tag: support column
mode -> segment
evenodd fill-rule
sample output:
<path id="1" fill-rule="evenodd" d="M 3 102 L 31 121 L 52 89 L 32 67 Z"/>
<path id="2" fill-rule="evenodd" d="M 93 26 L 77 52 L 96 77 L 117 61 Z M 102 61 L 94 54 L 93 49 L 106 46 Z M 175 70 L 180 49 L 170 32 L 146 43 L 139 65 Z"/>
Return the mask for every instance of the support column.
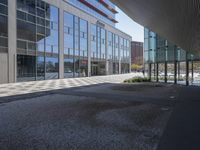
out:
<path id="1" fill-rule="evenodd" d="M 177 46 L 174 46 L 174 84 L 177 84 Z"/>
<path id="2" fill-rule="evenodd" d="M 174 84 L 177 84 L 177 61 L 175 59 L 174 64 Z"/>
<path id="3" fill-rule="evenodd" d="M 193 71 L 194 63 L 192 59 L 191 64 L 191 68 L 192 80 L 192 84 L 194 81 L 194 69 Z"/>
<path id="4" fill-rule="evenodd" d="M 59 11 L 59 79 L 63 79 L 64 77 L 64 31 L 63 33 L 64 29 L 64 18 L 63 20 L 64 16 L 64 10 L 60 8 Z"/>
<path id="5" fill-rule="evenodd" d="M 8 0 L 8 38 L 9 36 L 8 41 L 8 82 L 11 83 L 15 82 L 17 81 L 16 77 L 17 79 L 17 50 L 16 52 L 17 48 L 16 39 L 17 35 L 16 34 L 17 30 L 16 19 L 16 0 Z"/>
<path id="6" fill-rule="evenodd" d="M 165 83 L 167 83 L 167 61 L 165 61 Z"/>
<path id="7" fill-rule="evenodd" d="M 147 64 L 149 65 L 148 68 L 148 76 L 151 82 L 151 63 Z"/>
<path id="8" fill-rule="evenodd" d="M 90 37 L 91 33 L 90 35 L 91 31 L 91 25 L 92 24 L 88 23 L 88 43 L 87 41 L 88 49 L 88 77 L 92 76 L 91 75 L 91 45 L 90 43 L 91 39 L 91 35 Z"/>
<path id="9" fill-rule="evenodd" d="M 121 60 L 119 60 L 119 74 L 122 74 L 121 69 Z"/>
<path id="10" fill-rule="evenodd" d="M 156 63 L 154 62 L 153 66 L 154 64 L 154 71 L 153 69 L 154 73 L 154 80 L 156 80 Z"/>
<path id="11" fill-rule="evenodd" d="M 132 65 L 131 60 L 131 42 L 127 42 L 129 43 L 129 57 L 128 55 L 129 59 L 129 73 L 131 73 L 131 63 Z"/>
<path id="12" fill-rule="evenodd" d="M 189 84 L 189 65 L 188 56 L 187 58 L 188 54 L 186 51 L 186 86 L 190 85 Z"/>
<path id="13" fill-rule="evenodd" d="M 108 35 L 108 31 L 107 30 L 105 31 L 106 37 L 105 41 L 106 47 L 106 75 L 109 75 L 109 67 L 108 54 L 108 41 L 107 43 Z"/>
<path id="14" fill-rule="evenodd" d="M 178 77 L 178 81 L 180 81 L 180 62 L 177 62 L 177 66 L 178 64 L 177 69 Z"/>
<path id="15" fill-rule="evenodd" d="M 158 79 L 159 73 L 159 63 L 156 63 L 156 82 L 159 82 L 159 77 Z"/>

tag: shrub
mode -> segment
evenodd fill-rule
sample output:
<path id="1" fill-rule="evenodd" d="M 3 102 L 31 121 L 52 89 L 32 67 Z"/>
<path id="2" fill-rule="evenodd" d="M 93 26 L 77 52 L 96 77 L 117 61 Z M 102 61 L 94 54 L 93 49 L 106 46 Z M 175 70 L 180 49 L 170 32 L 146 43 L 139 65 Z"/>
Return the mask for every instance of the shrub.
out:
<path id="1" fill-rule="evenodd" d="M 133 77 L 133 78 L 125 80 L 124 79 L 124 83 L 129 83 L 142 82 L 150 82 L 150 79 L 149 79 L 145 77 Z"/>

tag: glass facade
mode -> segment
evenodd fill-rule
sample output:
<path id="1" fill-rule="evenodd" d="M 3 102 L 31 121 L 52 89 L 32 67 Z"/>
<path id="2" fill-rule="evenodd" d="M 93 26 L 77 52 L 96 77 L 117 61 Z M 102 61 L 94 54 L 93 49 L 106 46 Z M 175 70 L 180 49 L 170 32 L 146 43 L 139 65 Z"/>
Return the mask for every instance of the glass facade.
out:
<path id="1" fill-rule="evenodd" d="M 121 65 L 121 73 L 128 73 L 129 71 L 130 65 L 129 60 L 130 62 L 130 41 L 127 40 L 123 38 L 120 38 L 120 43 L 121 41 L 120 46 L 121 48 L 120 49 Z"/>
<path id="2" fill-rule="evenodd" d="M 114 38 L 113 33 L 109 32 L 108 33 L 108 42 L 107 40 L 108 46 L 108 60 L 112 60 L 113 58 L 113 53 L 114 49 L 113 51 L 114 45 L 114 41 L 113 36 Z"/>
<path id="3" fill-rule="evenodd" d="M 7 53 L 8 51 L 8 4 L 7 0 L 0 0 L 0 53 Z"/>
<path id="4" fill-rule="evenodd" d="M 8 44 L 8 33 L 15 32 L 16 36 L 11 37 L 11 41 L 16 39 L 16 45 L 11 46 L 14 64 L 9 64 L 6 59 L 6 65 L 13 65 L 17 72 L 16 77 L 16 82 L 54 79 L 62 78 L 83 77 L 94 75 L 103 75 L 125 73 L 129 73 L 130 48 L 128 42 L 131 37 L 117 30 L 114 26 L 109 26 L 114 22 L 103 16 L 99 17 L 94 15 L 98 12 L 92 13 L 91 9 L 87 13 L 91 13 L 91 16 L 86 15 L 86 12 L 81 12 L 86 16 L 78 14 L 72 10 L 72 12 L 68 12 L 65 7 L 60 6 L 60 3 L 53 3 L 56 5 L 49 4 L 48 1 L 38 0 L 15 0 L 16 4 L 16 7 L 8 5 L 8 0 L 0 0 L 0 53 L 7 53 L 10 59 L 11 53 L 8 53 L 9 45 Z M 115 19 L 115 13 L 117 13 L 114 9 L 114 5 L 109 1 L 97 1 L 83 0 L 93 5 L 106 14 L 107 14 Z M 16 30 L 12 27 L 8 26 L 8 17 L 12 17 L 14 16 L 8 15 L 9 11 L 16 11 Z M 61 0 L 61 4 L 65 4 L 71 7 L 71 5 Z M 61 18 L 60 13 L 63 9 L 63 20 L 59 19 Z M 15 77 L 13 77 L 12 82 L 15 82 Z M 105 21 L 105 24 L 99 20 Z M 77 1 L 73 1 L 75 5 Z M 73 10 L 77 10 L 75 6 Z M 111 21 L 111 24 L 106 21 Z M 112 33 L 109 29 L 112 28 Z M 17 10 L 10 10 L 14 8 Z M 11 73 L 14 74 L 15 70 Z M 108 9 L 107 6 L 111 6 Z M 61 21 L 64 24 L 60 24 Z"/>
<path id="5" fill-rule="evenodd" d="M 90 42 L 91 46 L 91 75 L 106 75 L 106 33 L 107 31 L 103 28 L 97 25 L 91 24 L 91 36 L 90 34 L 91 40 Z"/>
<path id="6" fill-rule="evenodd" d="M 94 58 L 92 59 L 97 58 L 98 58 L 97 43 L 97 26 L 93 24 L 91 24 L 91 58 Z"/>
<path id="7" fill-rule="evenodd" d="M 129 73 L 130 63 L 130 41 L 119 36 L 110 32 L 108 32 L 108 42 L 107 40 L 108 46 L 108 55 L 109 67 L 111 68 L 109 74 L 127 73 Z M 121 63 L 121 72 L 119 72 L 119 60 Z"/>
<path id="8" fill-rule="evenodd" d="M 144 61 L 146 65 L 146 69 L 145 69 L 148 73 L 151 79 L 157 81 L 173 83 L 188 84 L 190 83 L 190 79 L 189 76 L 194 73 L 189 71 L 189 64 L 194 62 L 193 61 L 195 60 L 194 55 L 191 54 L 182 49 L 176 45 L 155 33 L 146 28 L 145 27 L 144 36 Z"/>
<path id="9" fill-rule="evenodd" d="M 64 1 L 69 3 L 78 8 L 92 15 L 98 19 L 112 26 L 115 26 L 115 23 L 111 20 L 114 19 L 115 19 L 115 13 L 114 13 L 103 5 L 97 0 L 83 0 L 87 3 L 86 4 L 82 2 L 79 0 L 64 0 Z M 113 9 L 115 9 L 115 7 L 113 3 L 108 0 L 104 2 L 108 4 L 107 5 Z M 95 10 L 98 9 L 99 10 L 105 14 L 105 15 L 100 14 L 98 11 Z M 86 5 L 88 3 L 93 6 L 93 7 L 92 8 Z M 97 8 L 95 9 L 91 9 L 94 7 L 94 8 Z"/>
<path id="10" fill-rule="evenodd" d="M 66 12 L 64 14 L 64 54 L 69 56 L 73 56 L 74 54 L 74 37 L 73 39 L 74 35 L 74 17 L 73 15 Z"/>
<path id="11" fill-rule="evenodd" d="M 57 79 L 59 71 L 58 66 L 59 61 L 58 56 L 59 52 L 58 39 L 59 39 L 58 34 L 58 27 L 59 23 L 58 16 L 58 8 L 48 4 L 40 0 L 17 0 L 17 77 L 18 81 L 36 80 L 47 79 Z M 31 59 L 32 70 L 30 68 L 30 63 L 29 59 Z"/>
<path id="12" fill-rule="evenodd" d="M 64 76 L 65 78 L 74 77 L 84 77 L 88 76 L 88 23 L 87 21 L 80 18 L 67 12 L 64 12 L 64 58 Z"/>

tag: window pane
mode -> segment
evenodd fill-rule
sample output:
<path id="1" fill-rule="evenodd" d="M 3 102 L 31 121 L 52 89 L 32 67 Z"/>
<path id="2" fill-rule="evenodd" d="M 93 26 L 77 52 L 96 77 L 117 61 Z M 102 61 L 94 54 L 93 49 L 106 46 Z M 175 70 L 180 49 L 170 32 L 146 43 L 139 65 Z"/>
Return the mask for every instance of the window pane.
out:
<path id="1" fill-rule="evenodd" d="M 17 55 L 17 80 L 20 81 L 31 81 L 36 79 L 36 60 L 35 56 L 18 55 Z"/>
<path id="2" fill-rule="evenodd" d="M 7 17 L 5 16 L 0 15 L 0 36 L 6 36 L 7 38 L 8 34 L 8 28 Z"/>
<path id="3" fill-rule="evenodd" d="M 46 57 L 46 77 L 44 78 L 49 79 L 57 79 L 58 77 L 58 69 L 59 71 L 58 66 L 59 68 L 58 62 L 58 58 L 48 57 Z"/>
<path id="4" fill-rule="evenodd" d="M 67 58 L 69 59 L 64 59 L 64 76 L 65 78 L 69 78 L 73 77 L 74 69 L 74 67 L 73 58 Z"/>
<path id="5" fill-rule="evenodd" d="M 45 64 L 44 57 L 37 57 L 37 80 L 44 80 L 45 78 Z"/>
<path id="6" fill-rule="evenodd" d="M 21 39 L 32 41 L 36 41 L 36 25 L 23 21 L 18 20 L 17 23 L 17 37 Z"/>
<path id="7" fill-rule="evenodd" d="M 8 13 L 7 6 L 1 5 L 0 3 L 0 14 L 4 14 L 7 15 Z"/>

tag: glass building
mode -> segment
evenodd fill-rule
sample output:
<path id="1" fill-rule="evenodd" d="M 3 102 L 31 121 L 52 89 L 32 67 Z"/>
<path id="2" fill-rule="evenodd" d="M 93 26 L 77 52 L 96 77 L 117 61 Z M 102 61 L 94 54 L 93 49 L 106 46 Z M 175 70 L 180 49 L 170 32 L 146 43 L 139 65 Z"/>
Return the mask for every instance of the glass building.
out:
<path id="1" fill-rule="evenodd" d="M 1 71 L 0 78 L 0 83 L 5 83 L 27 81 L 43 80 L 64 78 L 81 77 L 126 73 L 130 72 L 130 44 L 131 38 L 130 36 L 115 28 L 116 21 L 114 16 L 117 12 L 114 5 L 108 0 L 61 0 L 57 1 L 53 0 L 0 0 L 0 67 Z"/>
<path id="2" fill-rule="evenodd" d="M 117 22 L 115 19 L 115 14 L 118 12 L 115 9 L 115 5 L 108 0 L 63 0 L 71 4 L 79 9 L 80 9 L 92 15 L 102 21 L 112 26 L 115 26 L 115 22 L 116 24 Z"/>
<path id="3" fill-rule="evenodd" d="M 162 82 L 185 84 L 186 85 L 193 84 L 195 80 L 194 74 L 200 72 L 199 67 L 199 62 L 196 61 L 200 59 L 194 57 L 194 55 L 192 55 L 166 39 L 153 32 L 147 28 L 145 28 L 144 31 L 144 59 L 146 75 L 153 81 Z M 195 69 L 195 62 L 197 67 Z"/>

